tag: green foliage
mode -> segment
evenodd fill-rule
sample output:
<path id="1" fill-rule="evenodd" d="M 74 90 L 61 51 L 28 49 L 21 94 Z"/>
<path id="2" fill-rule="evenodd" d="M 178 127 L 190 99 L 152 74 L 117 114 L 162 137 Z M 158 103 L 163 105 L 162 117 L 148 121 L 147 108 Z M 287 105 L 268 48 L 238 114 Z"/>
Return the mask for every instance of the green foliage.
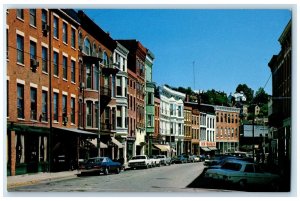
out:
<path id="1" fill-rule="evenodd" d="M 268 104 L 269 95 L 266 93 L 262 87 L 261 87 L 256 91 L 255 96 L 253 99 L 253 103 L 259 105 L 260 107 L 264 105 L 264 104 Z"/>
<path id="2" fill-rule="evenodd" d="M 215 105 L 219 105 L 228 106 L 228 103 L 227 94 L 224 92 L 217 91 L 213 89 L 211 90 L 209 90 L 201 94 L 201 103 L 203 103 Z"/>
<path id="3" fill-rule="evenodd" d="M 250 103 L 251 102 L 253 98 L 254 90 L 253 90 L 250 88 L 245 84 L 239 84 L 236 89 L 236 92 L 241 92 L 241 91 L 245 94 L 246 98 L 247 98 L 246 103 Z"/>

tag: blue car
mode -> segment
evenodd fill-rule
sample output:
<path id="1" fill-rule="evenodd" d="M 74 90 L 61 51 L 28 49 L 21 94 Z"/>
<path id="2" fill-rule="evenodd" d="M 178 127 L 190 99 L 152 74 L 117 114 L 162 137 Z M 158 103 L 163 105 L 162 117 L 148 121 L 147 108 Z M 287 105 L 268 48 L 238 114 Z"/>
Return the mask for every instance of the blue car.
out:
<path id="1" fill-rule="evenodd" d="M 172 158 L 172 163 L 176 163 L 174 164 L 179 163 L 187 163 L 188 162 L 188 158 L 184 155 L 177 155 L 179 156 L 174 156 L 176 157 Z"/>
<path id="2" fill-rule="evenodd" d="M 109 157 L 96 157 L 88 159 L 84 166 L 84 168 L 80 170 L 81 175 L 91 173 L 96 173 L 98 174 L 103 173 L 106 175 L 107 175 L 113 172 L 117 174 L 119 174 L 122 168 L 122 164 L 120 162 L 116 162 L 112 161 Z"/>

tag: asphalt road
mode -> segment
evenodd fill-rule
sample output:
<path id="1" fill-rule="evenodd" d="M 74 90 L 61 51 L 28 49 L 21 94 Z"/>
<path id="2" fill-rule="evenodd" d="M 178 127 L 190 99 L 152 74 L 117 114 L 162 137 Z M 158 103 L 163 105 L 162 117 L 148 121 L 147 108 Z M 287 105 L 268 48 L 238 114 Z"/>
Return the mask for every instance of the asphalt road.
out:
<path id="1" fill-rule="evenodd" d="M 119 174 L 101 175 L 82 176 L 66 180 L 50 182 L 43 182 L 36 185 L 26 186 L 10 189 L 10 192 L 209 192 L 213 191 L 212 189 L 187 187 L 201 174 L 204 167 L 202 162 L 197 163 L 177 164 L 169 166 L 164 166 L 147 169 L 127 170 L 123 171 Z M 223 191 L 221 190 L 213 190 L 216 191 Z"/>

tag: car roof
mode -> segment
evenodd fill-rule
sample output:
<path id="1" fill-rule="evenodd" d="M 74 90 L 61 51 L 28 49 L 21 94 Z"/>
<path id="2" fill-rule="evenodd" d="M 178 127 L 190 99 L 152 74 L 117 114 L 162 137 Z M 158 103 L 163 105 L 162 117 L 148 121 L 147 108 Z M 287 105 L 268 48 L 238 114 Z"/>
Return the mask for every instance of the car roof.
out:
<path id="1" fill-rule="evenodd" d="M 246 161 L 235 159 L 230 159 L 225 162 L 227 163 L 232 162 L 236 163 L 245 164 L 254 164 L 254 163 Z"/>

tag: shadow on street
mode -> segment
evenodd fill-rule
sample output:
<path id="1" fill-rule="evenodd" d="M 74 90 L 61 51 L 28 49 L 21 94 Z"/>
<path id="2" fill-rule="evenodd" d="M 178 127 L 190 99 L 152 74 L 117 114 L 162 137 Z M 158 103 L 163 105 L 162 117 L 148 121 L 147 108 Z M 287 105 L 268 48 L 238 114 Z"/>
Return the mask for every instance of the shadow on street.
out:
<path id="1" fill-rule="evenodd" d="M 204 175 L 204 173 L 201 173 L 196 179 L 187 186 L 187 188 L 205 188 L 209 189 L 228 190 L 238 191 L 253 192 L 287 192 L 284 187 L 280 186 L 275 190 L 270 186 L 272 185 L 263 185 L 247 186 L 243 187 L 243 188 L 237 185 L 230 184 L 225 182 L 226 181 L 218 181 L 214 179 L 205 178 Z"/>

